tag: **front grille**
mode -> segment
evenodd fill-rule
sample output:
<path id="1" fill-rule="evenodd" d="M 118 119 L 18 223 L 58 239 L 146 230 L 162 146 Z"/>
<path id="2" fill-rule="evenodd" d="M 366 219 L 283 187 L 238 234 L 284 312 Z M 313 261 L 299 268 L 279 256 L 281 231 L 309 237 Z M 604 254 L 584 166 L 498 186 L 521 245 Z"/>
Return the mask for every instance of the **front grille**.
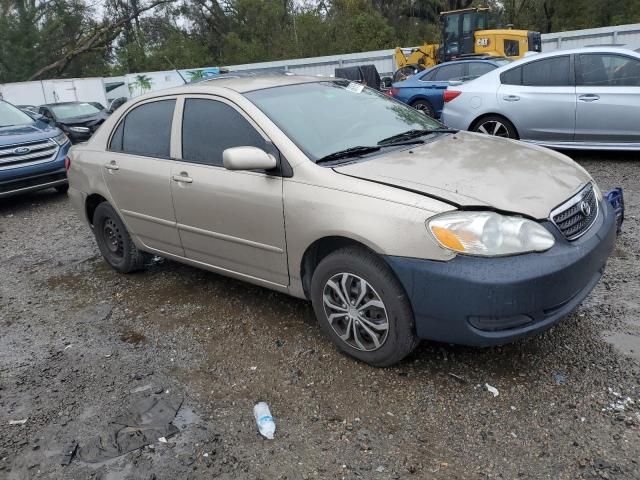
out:
<path id="1" fill-rule="evenodd" d="M 54 182 L 58 182 L 66 179 L 66 175 L 64 171 L 59 172 L 14 180 L 0 183 L 0 194 L 17 191 L 18 190 L 32 187 Z"/>
<path id="2" fill-rule="evenodd" d="M 0 170 L 34 165 L 50 161 L 56 158 L 59 147 L 57 143 L 49 139 L 39 141 L 0 146 Z"/>
<path id="3" fill-rule="evenodd" d="M 551 220 L 565 237 L 569 240 L 575 240 L 584 234 L 594 223 L 598 215 L 598 203 L 593 185 L 589 184 L 583 190 L 563 204 L 551 212 Z"/>

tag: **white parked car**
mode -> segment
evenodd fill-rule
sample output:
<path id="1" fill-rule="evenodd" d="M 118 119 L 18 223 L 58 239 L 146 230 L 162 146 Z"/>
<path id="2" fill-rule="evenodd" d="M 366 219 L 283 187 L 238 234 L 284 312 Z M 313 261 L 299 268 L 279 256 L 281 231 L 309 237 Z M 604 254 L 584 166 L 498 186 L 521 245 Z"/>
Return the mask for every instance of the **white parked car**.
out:
<path id="1" fill-rule="evenodd" d="M 640 150 L 640 54 L 628 49 L 608 47 L 594 47 L 557 51 L 528 57 L 490 72 L 475 80 L 460 86 L 450 86 L 446 92 L 442 121 L 451 127 L 526 141 L 554 148 L 581 149 Z"/>

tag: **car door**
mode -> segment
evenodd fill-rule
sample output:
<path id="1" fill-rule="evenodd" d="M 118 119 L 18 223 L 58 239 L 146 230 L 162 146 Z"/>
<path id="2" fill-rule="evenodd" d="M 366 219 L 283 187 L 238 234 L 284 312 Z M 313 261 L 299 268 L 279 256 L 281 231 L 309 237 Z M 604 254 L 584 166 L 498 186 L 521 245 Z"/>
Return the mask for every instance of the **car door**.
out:
<path id="1" fill-rule="evenodd" d="M 453 63 L 448 65 L 442 65 L 436 68 L 431 72 L 420 79 L 420 93 L 428 98 L 438 116 L 441 112 L 444 104 L 443 95 L 451 80 L 461 80 L 465 75 L 465 63 Z"/>
<path id="2" fill-rule="evenodd" d="M 113 200 L 129 229 L 146 246 L 157 251 L 182 256 L 184 255 L 177 229 L 171 194 L 171 136 L 176 99 L 164 97 L 139 104 L 127 112 L 118 124 L 111 137 L 103 169 L 103 176 Z"/>
<path id="3" fill-rule="evenodd" d="M 255 146 L 277 156 L 278 152 L 254 123 L 237 107 L 223 98 L 190 96 L 183 100 L 183 113 L 181 127 L 182 150 L 178 161 L 173 164 L 171 186 L 179 232 L 187 258 L 213 266 L 223 271 L 283 286 L 289 283 L 287 264 L 282 189 L 282 179 L 280 175 L 262 171 L 232 171 L 224 168 L 222 154 L 225 149 L 240 146 Z"/>
<path id="4" fill-rule="evenodd" d="M 575 140 L 583 142 L 612 143 L 640 143 L 640 60 L 630 56 L 608 53 L 585 53 L 576 55 L 576 90 L 577 96 L 576 133 Z"/>
<path id="5" fill-rule="evenodd" d="M 568 142 L 573 141 L 575 129 L 576 103 L 576 91 L 570 55 L 561 55 L 530 62 L 502 72 L 500 77 L 501 83 L 497 93 L 500 110 L 515 126 L 521 139 L 545 142 Z"/>

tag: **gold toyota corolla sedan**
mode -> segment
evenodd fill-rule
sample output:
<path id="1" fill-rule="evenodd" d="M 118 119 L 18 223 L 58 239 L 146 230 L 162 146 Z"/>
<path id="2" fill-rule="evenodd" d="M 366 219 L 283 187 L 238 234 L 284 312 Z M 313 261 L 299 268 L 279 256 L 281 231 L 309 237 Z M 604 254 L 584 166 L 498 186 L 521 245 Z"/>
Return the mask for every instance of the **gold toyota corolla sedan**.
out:
<path id="1" fill-rule="evenodd" d="M 116 270 L 125 273 L 143 268 L 150 253 L 311 300 L 321 328 L 343 352 L 375 366 L 389 366 L 409 354 L 420 339 L 479 346 L 504 343 L 546 329 L 568 314 L 589 294 L 601 276 L 616 237 L 615 214 L 587 171 L 562 154 L 516 141 L 451 130 L 423 114 L 376 91 L 345 80 L 313 77 L 274 76 L 217 79 L 137 97 L 112 114 L 88 142 L 74 147 L 67 162 L 72 204 L 92 229 L 105 260 Z"/>

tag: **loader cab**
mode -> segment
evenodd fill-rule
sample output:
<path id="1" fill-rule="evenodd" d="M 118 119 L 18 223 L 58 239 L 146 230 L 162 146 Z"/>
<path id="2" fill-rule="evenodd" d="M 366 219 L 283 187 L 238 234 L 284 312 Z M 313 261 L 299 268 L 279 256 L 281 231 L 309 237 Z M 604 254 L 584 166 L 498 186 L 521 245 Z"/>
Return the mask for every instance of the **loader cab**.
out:
<path id="1" fill-rule="evenodd" d="M 448 61 L 462 55 L 467 55 L 475 53 L 475 32 L 479 30 L 487 30 L 489 26 L 489 8 L 469 8 L 460 10 L 442 12 L 441 15 L 443 27 L 440 57 L 440 61 Z"/>

